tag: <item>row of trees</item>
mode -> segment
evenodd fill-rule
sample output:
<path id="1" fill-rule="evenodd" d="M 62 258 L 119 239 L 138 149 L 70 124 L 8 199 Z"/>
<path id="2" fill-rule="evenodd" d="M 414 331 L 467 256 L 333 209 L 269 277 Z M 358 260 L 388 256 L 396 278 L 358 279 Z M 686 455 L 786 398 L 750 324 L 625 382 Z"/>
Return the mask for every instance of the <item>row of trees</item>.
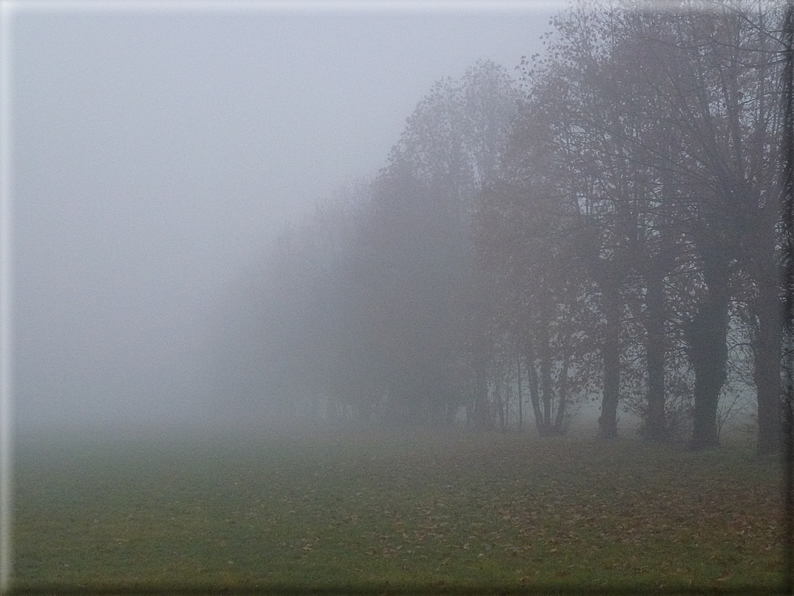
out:
<path id="1" fill-rule="evenodd" d="M 602 375 L 601 434 L 615 436 L 619 396 L 638 380 L 647 435 L 658 440 L 667 433 L 666 399 L 677 387 L 693 394 L 693 447 L 706 447 L 717 443 L 716 409 L 728 375 L 728 340 L 731 332 L 743 334 L 752 354 L 748 372 L 756 392 L 760 451 L 777 451 L 780 437 L 780 256 L 776 225 L 780 221 L 781 51 L 782 11 L 761 2 L 715 3 L 710 9 L 649 13 L 638 10 L 596 9 L 580 3 L 556 21 L 549 55 L 524 66 L 527 99 L 514 128 L 504 175 L 484 203 L 486 209 L 514 213 L 527 210 L 548 235 L 533 234 L 533 241 L 542 244 L 527 263 L 551 273 L 547 283 L 523 288 L 531 304 L 554 304 L 559 312 L 535 315 L 534 337 L 545 336 L 554 325 L 586 317 L 573 326 L 596 344 Z M 625 363 L 633 359 L 642 364 L 635 379 Z M 516 218 L 495 216 L 496 225 L 512 226 Z M 560 388 L 566 381 L 565 365 L 558 367 Z M 494 253 L 491 267 L 506 263 Z M 575 310 L 584 295 L 587 308 Z M 569 288 L 571 279 L 579 280 L 573 293 Z M 566 355 L 558 352 L 556 360 L 564 363 Z"/>
<path id="2" fill-rule="evenodd" d="M 718 404 L 732 381 L 756 393 L 759 452 L 777 452 L 781 436 L 781 219 L 784 47 L 782 7 L 756 0 L 732 0 L 694 9 L 684 1 L 661 12 L 576 1 L 554 20 L 544 54 L 522 61 L 519 83 L 493 62 L 479 62 L 459 80 L 442 79 L 418 105 L 382 171 L 373 180 L 341 191 L 336 199 L 318 207 L 312 220 L 285 230 L 264 272 L 267 291 L 260 296 L 256 358 L 265 374 L 257 392 L 284 403 L 323 404 L 333 414 L 424 424 L 452 423 L 463 410 L 470 425 L 483 428 L 507 424 L 508 396 L 528 394 L 537 429 L 543 434 L 563 433 L 575 403 L 595 397 L 600 401 L 599 434 L 616 437 L 620 403 L 642 415 L 644 435 L 653 440 L 668 440 L 679 418 L 691 406 L 691 446 L 701 449 L 718 443 Z"/>
<path id="3" fill-rule="evenodd" d="M 281 235 L 266 267 L 261 308 L 259 358 L 264 368 L 262 394 L 300 408 L 326 408 L 328 415 L 353 416 L 363 419 L 386 418 L 397 422 L 439 424 L 452 421 L 461 405 L 469 404 L 473 384 L 470 346 L 473 332 L 484 324 L 479 318 L 477 271 L 470 231 L 471 214 L 484 180 L 494 177 L 500 153 L 520 98 L 514 82 L 504 69 L 486 61 L 471 68 L 459 82 L 448 78 L 437 83 L 408 119 L 404 133 L 390 155 L 388 163 L 374 180 L 341 189 L 333 199 L 317 207 L 313 216 L 300 225 L 291 226 Z M 478 402 L 480 410 L 488 403 L 488 354 L 483 353 L 476 383 L 485 394 Z"/>

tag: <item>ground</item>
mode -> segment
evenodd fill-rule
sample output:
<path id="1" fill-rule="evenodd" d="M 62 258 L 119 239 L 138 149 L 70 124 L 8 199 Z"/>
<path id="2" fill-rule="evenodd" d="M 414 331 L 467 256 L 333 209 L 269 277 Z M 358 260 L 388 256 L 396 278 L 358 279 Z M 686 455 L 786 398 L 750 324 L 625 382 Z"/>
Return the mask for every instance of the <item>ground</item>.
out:
<path id="1" fill-rule="evenodd" d="M 699 454 L 679 446 L 652 446 L 630 438 L 603 442 L 584 436 L 540 439 L 527 434 L 409 431 L 378 433 L 368 430 L 330 432 L 317 429 L 311 434 L 282 436 L 94 438 L 21 441 L 17 447 L 14 498 L 14 588 L 46 592 L 54 587 L 173 586 L 373 588 L 379 590 L 485 587 L 521 588 L 682 589 L 690 587 L 730 590 L 773 589 L 781 585 L 783 572 L 782 487 L 779 460 L 756 458 L 750 445 L 736 444 Z"/>

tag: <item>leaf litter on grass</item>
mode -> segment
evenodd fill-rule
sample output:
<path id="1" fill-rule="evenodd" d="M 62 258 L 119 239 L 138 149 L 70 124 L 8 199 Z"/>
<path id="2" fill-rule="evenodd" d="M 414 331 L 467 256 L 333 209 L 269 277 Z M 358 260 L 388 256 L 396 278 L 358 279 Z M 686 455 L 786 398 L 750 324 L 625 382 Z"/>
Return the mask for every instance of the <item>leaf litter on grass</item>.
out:
<path id="1" fill-rule="evenodd" d="M 166 449 L 149 455 L 159 463 L 146 466 L 145 450 L 82 466 L 79 475 L 55 461 L 23 455 L 18 463 L 15 530 L 16 580 L 20 586 L 64 582 L 70 584 L 119 584 L 170 580 L 185 583 L 321 585 L 334 584 L 508 585 L 546 584 L 609 585 L 776 585 L 782 572 L 780 480 L 773 464 L 759 464 L 747 450 L 727 448 L 716 453 L 693 454 L 674 447 L 660 448 L 623 440 L 606 444 L 564 438 L 532 439 L 524 435 L 414 432 L 379 435 L 372 433 L 321 436 L 277 442 L 260 441 L 219 452 L 208 446 L 175 456 Z"/>

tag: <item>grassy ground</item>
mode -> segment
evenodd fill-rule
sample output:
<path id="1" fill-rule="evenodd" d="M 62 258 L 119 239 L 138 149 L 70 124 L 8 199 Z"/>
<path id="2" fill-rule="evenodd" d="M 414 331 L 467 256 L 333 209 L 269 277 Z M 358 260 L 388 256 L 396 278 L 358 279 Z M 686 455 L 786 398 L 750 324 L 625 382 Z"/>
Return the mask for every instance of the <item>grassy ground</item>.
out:
<path id="1" fill-rule="evenodd" d="M 541 440 L 522 435 L 411 432 L 382 435 L 359 433 L 316 433 L 312 438 L 213 441 L 153 439 L 22 444 L 17 448 L 15 473 L 14 586 L 19 589 L 57 584 L 75 586 L 137 585 L 312 586 L 465 586 L 650 587 L 776 588 L 782 577 L 782 518 L 779 462 L 757 459 L 750 448 L 737 446 L 694 454 L 677 447 L 654 447 L 631 440 L 608 442 L 559 438 Z"/>

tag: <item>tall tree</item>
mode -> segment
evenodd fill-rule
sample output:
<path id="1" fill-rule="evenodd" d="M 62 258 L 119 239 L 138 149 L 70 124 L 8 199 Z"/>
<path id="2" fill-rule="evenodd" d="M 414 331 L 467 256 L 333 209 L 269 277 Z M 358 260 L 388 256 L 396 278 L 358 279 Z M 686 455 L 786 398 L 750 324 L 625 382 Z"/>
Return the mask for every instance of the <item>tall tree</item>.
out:
<path id="1" fill-rule="evenodd" d="M 758 449 L 765 453 L 780 449 L 779 374 L 780 350 L 779 257 L 776 230 L 779 214 L 779 178 L 774 174 L 781 123 L 778 110 L 775 42 L 771 27 L 778 20 L 774 8 L 759 2 L 716 3 L 712 10 L 694 13 L 683 9 L 656 17 L 653 28 L 643 28 L 640 38 L 654 49 L 649 69 L 664 75 L 652 89 L 667 99 L 668 125 L 675 132 L 666 168 L 673 172 L 689 197 L 679 214 L 696 249 L 696 257 L 702 273 L 703 291 L 696 311 L 686 325 L 691 359 L 695 372 L 695 427 L 692 446 L 705 447 L 717 444 L 716 413 L 720 392 L 726 377 L 728 315 L 730 300 L 740 292 L 730 281 L 742 271 L 753 284 L 748 298 L 753 316 L 754 376 L 757 393 L 759 430 Z"/>
<path id="2" fill-rule="evenodd" d="M 389 161 L 374 184 L 371 203 L 361 223 L 360 265 L 368 272 L 372 299 L 379 304 L 379 315 L 372 320 L 385 373 L 391 416 L 397 419 L 438 423 L 451 420 L 468 386 L 475 389 L 473 400 L 487 399 L 487 367 L 490 356 L 489 337 L 485 329 L 480 279 L 473 268 L 469 223 L 472 198 L 492 171 L 516 106 L 514 83 L 501 66 L 482 61 L 467 71 L 461 80 L 445 79 L 437 83 L 409 118 L 401 139 L 392 150 Z M 473 384 L 460 380 L 474 376 Z"/>
<path id="3" fill-rule="evenodd" d="M 532 129 L 553 156 L 555 178 L 541 193 L 554 198 L 565 236 L 576 238 L 576 257 L 597 290 L 588 300 L 600 313 L 598 324 L 585 330 L 597 341 L 603 366 L 601 435 L 615 436 L 618 398 L 623 383 L 620 376 L 629 362 L 620 357 L 644 343 L 647 388 L 646 427 L 651 438 L 665 438 L 665 362 L 674 351 L 671 342 L 683 337 L 694 376 L 695 413 L 692 446 L 700 448 L 717 444 L 716 410 L 726 377 L 731 301 L 747 301 L 755 355 L 753 376 L 758 396 L 760 452 L 775 451 L 780 438 L 778 400 L 780 355 L 778 281 L 779 244 L 776 240 L 779 186 L 774 174 L 781 123 L 776 101 L 777 43 L 769 24 L 777 21 L 775 9 L 760 2 L 737 1 L 700 12 L 690 10 L 685 1 L 659 12 L 576 2 L 553 22 L 557 30 L 548 39 L 548 54 L 525 66 L 525 82 L 529 94 L 525 112 L 546 126 Z M 629 331 L 632 295 L 641 299 L 642 328 Z M 534 140 L 520 149 L 536 168 L 545 166 L 534 156 Z M 539 295 L 533 301 L 536 310 L 544 303 Z M 671 334 L 680 320 L 682 335 Z M 741 287 L 740 279 L 749 280 L 749 288 Z"/>

